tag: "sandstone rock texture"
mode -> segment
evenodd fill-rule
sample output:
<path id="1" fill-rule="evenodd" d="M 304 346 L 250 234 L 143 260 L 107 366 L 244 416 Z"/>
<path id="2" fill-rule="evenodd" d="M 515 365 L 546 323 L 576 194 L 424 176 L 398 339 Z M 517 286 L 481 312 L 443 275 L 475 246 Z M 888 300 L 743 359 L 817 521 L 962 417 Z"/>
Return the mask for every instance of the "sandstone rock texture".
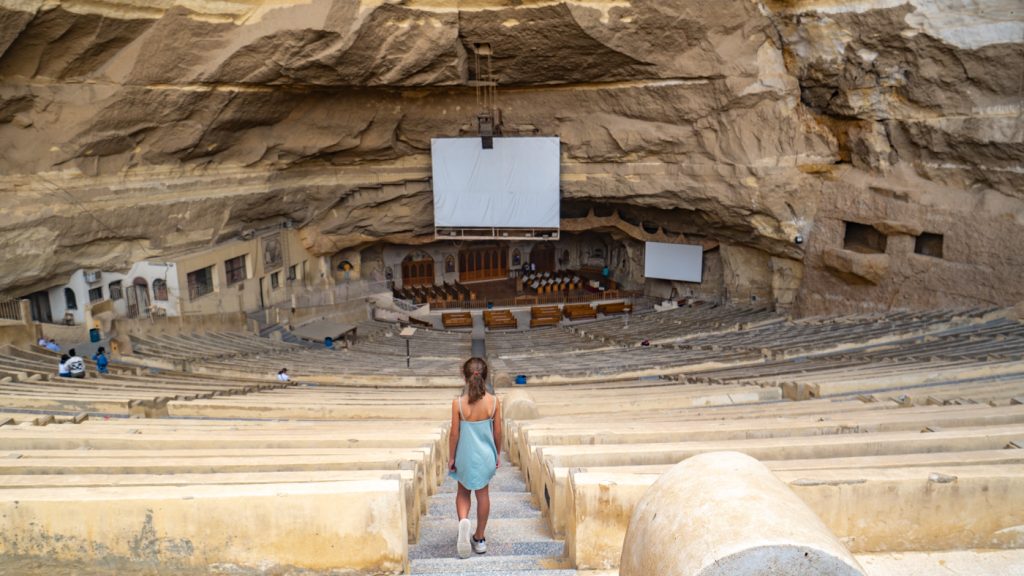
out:
<path id="1" fill-rule="evenodd" d="M 103 2 L 0 0 L 0 247 L 0 292 L 17 296 L 55 283 L 79 267 L 117 269 L 135 260 L 201 246 L 285 217 L 299 223 L 308 249 L 321 256 L 383 242 L 418 244 L 432 241 L 429 138 L 471 133 L 476 110 L 477 44 L 489 44 L 505 135 L 559 134 L 562 141 L 563 215 L 608 207 L 636 228 L 723 248 L 724 290 L 732 294 L 764 294 L 805 313 L 931 306 L 1012 304 L 1024 299 L 1024 10 L 1016 0 L 969 3 L 946 0 L 631 1 L 369 0 L 107 0 Z M 843 249 L 844 220 L 872 225 L 888 233 L 888 267 L 870 265 L 870 282 L 853 272 L 855 259 L 834 256 Z M 942 258 L 914 254 L 916 231 L 943 235 Z M 643 240 L 622 225 L 606 230 L 621 239 Z"/>

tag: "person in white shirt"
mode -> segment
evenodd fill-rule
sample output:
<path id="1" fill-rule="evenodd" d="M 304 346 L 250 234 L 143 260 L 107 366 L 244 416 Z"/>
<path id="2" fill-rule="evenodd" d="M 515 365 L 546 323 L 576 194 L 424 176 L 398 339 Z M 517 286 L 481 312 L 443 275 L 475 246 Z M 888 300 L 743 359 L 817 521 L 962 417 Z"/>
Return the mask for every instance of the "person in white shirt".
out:
<path id="1" fill-rule="evenodd" d="M 37 345 L 45 348 L 48 342 L 46 338 L 42 337 L 38 340 Z"/>
<path id="2" fill-rule="evenodd" d="M 287 368 L 283 368 L 278 372 L 277 379 L 282 382 L 286 382 L 290 381 L 290 377 L 287 373 Z"/>
<path id="3" fill-rule="evenodd" d="M 86 370 L 84 361 L 81 357 L 77 356 L 74 349 L 69 349 L 69 357 L 65 365 L 71 378 L 85 378 Z"/>

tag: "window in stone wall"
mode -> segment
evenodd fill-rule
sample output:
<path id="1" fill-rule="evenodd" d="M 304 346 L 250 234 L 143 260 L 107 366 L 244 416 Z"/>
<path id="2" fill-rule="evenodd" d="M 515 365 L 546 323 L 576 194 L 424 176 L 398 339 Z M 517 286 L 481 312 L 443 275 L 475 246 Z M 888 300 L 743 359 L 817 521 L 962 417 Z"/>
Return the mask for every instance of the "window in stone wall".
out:
<path id="1" fill-rule="evenodd" d="M 168 301 L 167 283 L 162 279 L 155 279 L 152 284 L 153 296 L 155 301 Z"/>
<path id="2" fill-rule="evenodd" d="M 270 285 L 272 290 L 278 289 L 280 284 L 280 272 L 273 272 L 270 277 Z"/>
<path id="3" fill-rule="evenodd" d="M 69 310 L 77 310 L 77 299 L 75 294 L 73 290 L 69 288 L 65 288 L 64 292 L 66 303 L 66 308 Z"/>
<path id="4" fill-rule="evenodd" d="M 95 302 L 103 299 L 102 287 L 97 287 L 95 288 L 90 288 L 88 294 L 90 302 Z"/>
<path id="5" fill-rule="evenodd" d="M 225 268 L 226 280 L 228 285 L 236 284 L 246 279 L 246 256 L 244 255 L 224 261 Z"/>
<path id="6" fill-rule="evenodd" d="M 943 235 L 934 233 L 925 232 L 915 237 L 915 253 L 936 258 L 943 258 Z"/>
<path id="7" fill-rule="evenodd" d="M 122 299 L 123 296 L 122 291 L 122 285 L 120 280 L 118 280 L 113 282 L 109 283 L 108 288 L 110 296 L 110 299 L 116 301 Z"/>
<path id="8" fill-rule="evenodd" d="M 190 299 L 193 300 L 199 297 L 214 291 L 213 280 L 213 266 L 209 266 L 195 271 L 187 273 L 187 281 Z"/>
<path id="9" fill-rule="evenodd" d="M 843 245 L 844 249 L 861 253 L 885 253 L 887 242 L 887 236 L 872 226 L 853 222 L 845 221 L 845 226 L 844 241 Z"/>

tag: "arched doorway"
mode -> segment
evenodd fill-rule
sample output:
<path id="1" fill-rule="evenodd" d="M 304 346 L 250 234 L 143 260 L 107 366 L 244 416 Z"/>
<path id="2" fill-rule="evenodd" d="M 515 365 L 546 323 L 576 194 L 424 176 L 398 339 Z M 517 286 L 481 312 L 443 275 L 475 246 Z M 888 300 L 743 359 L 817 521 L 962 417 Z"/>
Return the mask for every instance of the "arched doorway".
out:
<path id="1" fill-rule="evenodd" d="M 423 252 L 412 252 L 403 259 L 401 268 L 402 274 L 402 286 L 406 287 L 428 285 L 433 285 L 435 277 L 434 272 L 434 260 L 427 254 Z"/>
<path id="2" fill-rule="evenodd" d="M 531 263 L 535 264 L 537 272 L 552 272 L 556 271 L 555 266 L 555 246 L 549 242 L 541 242 L 533 247 L 530 255 Z"/>
<path id="3" fill-rule="evenodd" d="M 144 278 L 136 277 L 126 292 L 126 300 L 129 318 L 135 318 L 148 315 L 150 306 L 148 283 Z"/>
<path id="4" fill-rule="evenodd" d="M 491 246 L 476 246 L 469 248 L 465 248 L 459 251 L 459 278 L 461 282 L 480 281 L 485 280 L 504 279 L 508 277 L 508 247 L 489 245 Z"/>

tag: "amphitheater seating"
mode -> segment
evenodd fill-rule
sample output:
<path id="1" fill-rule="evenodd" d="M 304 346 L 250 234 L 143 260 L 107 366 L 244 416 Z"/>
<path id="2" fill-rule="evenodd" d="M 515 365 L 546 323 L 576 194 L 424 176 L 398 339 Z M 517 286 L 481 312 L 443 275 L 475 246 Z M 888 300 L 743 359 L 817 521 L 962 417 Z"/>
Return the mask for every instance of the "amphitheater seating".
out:
<path id="1" fill-rule="evenodd" d="M 691 361 L 691 369 L 680 373 L 676 382 L 643 380 L 586 384 L 531 386 L 529 392 L 542 419 L 506 422 L 508 454 L 523 470 L 535 502 L 545 513 L 554 533 L 565 537 L 567 554 L 578 569 L 615 569 L 632 507 L 662 472 L 689 455 L 720 450 L 739 450 L 766 462 L 855 553 L 1020 546 L 1005 530 L 1024 521 L 1024 511 L 1008 513 L 1000 503 L 1024 497 L 1024 453 L 1013 439 L 1024 434 L 1024 408 L 1014 396 L 1024 390 L 1024 327 L 1019 321 L 978 310 L 901 313 L 790 322 L 751 315 L 734 310 L 701 310 L 693 333 L 679 320 L 694 313 L 689 308 L 634 322 L 661 333 L 661 349 L 674 350 Z M 801 402 L 761 400 L 739 396 L 741 390 L 775 390 Z M 610 348 L 599 353 L 619 360 L 627 354 L 652 354 L 643 348 Z M 528 358 L 531 363 L 567 362 L 557 351 L 540 352 Z M 711 398 L 716 387 L 725 396 L 686 407 L 686 398 Z M 518 358 L 508 350 L 497 350 L 506 364 L 517 367 Z M 994 500 L 986 496 L 995 486 L 1007 496 Z M 591 324 L 572 330 L 583 337 Z M 962 513 L 940 513 L 952 505 Z"/>
<path id="2" fill-rule="evenodd" d="M 7 520 L 0 520 L 7 542 L 46 555 L 49 568 L 60 570 L 87 560 L 102 560 L 107 567 L 157 561 L 165 569 L 199 570 L 209 563 L 264 566 L 267 558 L 283 565 L 317 567 L 292 544 L 295 538 L 330 551 L 314 560 L 336 566 L 351 566 L 354 559 L 377 572 L 399 572 L 406 566 L 408 544 L 419 538 L 419 519 L 447 467 L 448 401 L 457 391 L 444 388 L 396 389 L 277 383 L 271 371 L 259 379 L 236 376 L 251 367 L 252 354 L 338 355 L 325 350 L 312 350 L 240 335 L 217 334 L 191 337 L 149 337 L 136 342 L 147 353 L 112 364 L 112 374 L 71 381 L 51 375 L 56 364 L 51 353 L 7 348 L 3 357 L 16 375 L 0 389 L 0 400 L 16 412 L 0 414 L 0 449 L 10 456 L 0 468 L 0 509 Z M 189 546 L 139 550 L 124 536 L 149 522 L 160 526 L 163 542 L 188 542 Z M 173 356 L 171 363 L 190 353 L 197 358 L 188 364 L 203 373 L 144 368 L 141 364 L 165 347 Z M 249 401 L 225 405 L 245 418 L 218 419 L 217 400 L 241 400 L 248 395 Z M 461 339 L 440 331 L 423 337 L 423 343 L 451 345 Z M 174 416 L 180 414 L 202 416 L 198 419 L 130 419 L 126 416 Z M 80 553 L 58 543 L 71 538 L 85 546 Z M 236 369 L 221 372 L 202 366 L 213 361 Z M 211 401 L 212 409 L 182 405 Z M 161 409 L 138 412 L 137 403 Z M 202 518 L 202 522 L 179 522 L 180 517 Z M 41 529 L 57 540 L 37 538 Z M 23 410 L 48 410 L 45 416 Z M 230 546 L 241 538 L 246 547 Z M 100 559 L 88 550 L 104 551 Z M 386 357 L 386 346 L 375 353 Z"/>
<path id="3" fill-rule="evenodd" d="M 856 469 L 848 478 L 865 478 L 855 467 L 894 468 L 898 472 L 881 472 L 860 491 L 843 510 L 859 508 L 865 516 L 884 513 L 884 506 L 862 507 L 858 498 L 880 498 L 894 485 L 919 486 L 913 494 L 922 509 L 934 509 L 935 503 L 929 501 L 928 475 L 936 469 L 955 475 L 969 464 L 979 480 L 968 490 L 979 499 L 970 503 L 980 515 L 993 508 L 982 503 L 981 487 L 992 481 L 992 464 L 1001 466 L 997 476 L 1019 497 L 1023 489 L 1024 452 L 1003 449 L 1024 431 L 1024 405 L 925 406 L 903 409 L 895 402 L 878 402 L 813 400 L 787 405 L 689 408 L 669 405 L 660 409 L 644 403 L 632 404 L 638 393 L 634 388 L 619 390 L 619 401 L 601 398 L 597 390 L 531 389 L 544 419 L 507 423 L 510 457 L 522 467 L 538 504 L 546 512 L 556 534 L 565 534 L 567 551 L 578 568 L 602 569 L 614 567 L 629 516 L 627 511 L 661 471 L 690 455 L 706 451 L 740 450 L 768 462 L 773 469 L 802 470 L 787 480 L 798 484 L 798 493 L 843 485 L 830 483 L 846 468 Z M 915 541 L 908 536 L 895 540 L 892 533 L 850 533 L 857 524 L 848 517 L 833 516 L 835 533 L 857 538 L 857 542 L 899 541 L 907 549 L 949 548 L 952 540 L 966 541 L 967 524 L 938 523 L 949 527 L 950 541 Z M 1006 523 L 974 535 L 965 545 L 979 547 Z M 824 498 L 815 510 L 828 509 L 829 503 Z M 789 407 L 800 407 L 799 412 L 790 414 Z M 885 550 L 868 547 L 854 551 Z M 895 473 L 908 480 L 893 480 Z M 557 396 L 556 404 L 544 397 Z M 672 399 L 684 393 L 675 389 Z"/>
<path id="4" fill-rule="evenodd" d="M 989 556 L 1019 561 L 1024 509 L 1006 505 L 1024 498 L 1024 324 L 997 310 L 956 310 L 788 320 L 765 309 L 699 306 L 520 332 L 489 332 L 485 338 L 494 372 L 532 374 L 525 392 L 541 417 L 524 420 L 505 412 L 505 453 L 519 467 L 545 527 L 564 541 L 567 568 L 615 571 L 630 513 L 645 490 L 670 467 L 692 455 L 729 449 L 744 452 L 764 462 L 860 559 L 900 551 L 900 556 L 976 547 L 993 549 Z M 278 534 L 331 549 L 325 560 L 332 567 L 351 566 L 354 557 L 378 572 L 400 572 L 409 564 L 409 543 L 421 540 L 421 520 L 447 469 L 449 401 L 462 388 L 457 366 L 470 352 L 469 334 L 421 329 L 406 344 L 392 324 L 365 322 L 352 350 L 327 351 L 238 333 L 133 336 L 135 354 L 113 362 L 110 374 L 72 381 L 54 376 L 57 356 L 40 348 L 0 349 L 0 452 L 0 524 L 7 540 L 48 555 L 48 561 L 81 562 L 81 556 L 38 536 L 39 531 L 89 542 L 116 562 L 158 561 L 198 570 L 197 561 L 249 566 L 255 556 L 313 570 Z M 170 526 L 157 556 L 135 556 L 125 543 L 147 522 Z M 209 529 L 254 544 L 236 552 Z M 171 518 L 203 517 L 202 533 Z M 286 365 L 294 380 L 283 386 L 273 376 Z M 193 546 L 187 556 L 172 544 L 187 541 Z"/>

